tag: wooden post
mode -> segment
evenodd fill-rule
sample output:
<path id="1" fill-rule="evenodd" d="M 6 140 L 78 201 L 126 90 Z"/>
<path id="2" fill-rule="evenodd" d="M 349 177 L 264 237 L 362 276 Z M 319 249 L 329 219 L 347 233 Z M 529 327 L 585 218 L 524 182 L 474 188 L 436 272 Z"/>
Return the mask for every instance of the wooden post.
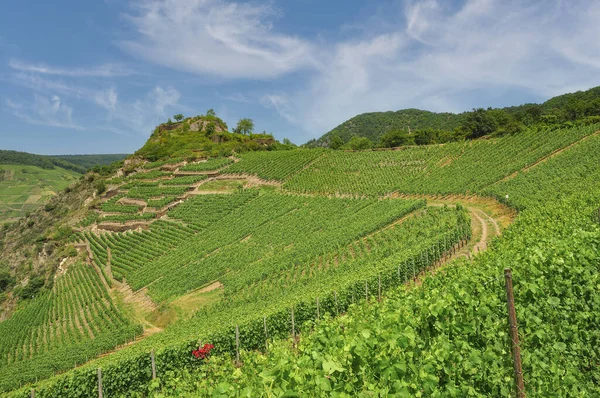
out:
<path id="1" fill-rule="evenodd" d="M 369 298 L 368 297 L 368 283 L 365 279 L 365 298 L 368 303 Z"/>
<path id="2" fill-rule="evenodd" d="M 413 279 L 416 278 L 415 260 L 413 256 L 412 261 L 413 275 Z"/>
<path id="3" fill-rule="evenodd" d="M 378 301 L 381 302 L 381 275 L 378 275 Z"/>
<path id="4" fill-rule="evenodd" d="M 235 330 L 235 335 L 236 353 L 236 363 L 239 363 L 239 329 L 238 325 L 236 325 Z"/>
<path id="5" fill-rule="evenodd" d="M 336 315 L 339 315 L 338 302 L 337 296 L 337 292 L 335 290 L 334 293 L 334 299 L 336 311 Z"/>
<path id="6" fill-rule="evenodd" d="M 268 331 L 267 327 L 266 316 L 264 316 L 263 319 L 264 326 L 265 342 L 265 347 L 267 351 L 268 349 Z"/>
<path id="7" fill-rule="evenodd" d="M 295 341 L 295 326 L 294 311 L 294 307 L 292 306 L 291 310 L 291 314 L 292 332 L 292 337 Z"/>
<path id="8" fill-rule="evenodd" d="M 153 349 L 150 354 L 151 354 L 151 360 L 152 374 L 152 378 L 153 380 L 156 379 L 156 370 L 155 357 L 155 353 Z"/>
<path id="9" fill-rule="evenodd" d="M 397 275 L 399 283 L 400 283 L 401 279 L 400 278 L 400 265 L 398 265 L 397 270 Z"/>
<path id="10" fill-rule="evenodd" d="M 99 398 L 103 398 L 102 379 L 102 372 L 101 368 L 98 368 L 97 370 L 98 382 L 98 396 Z"/>
<path id="11" fill-rule="evenodd" d="M 31 398 L 35 398 L 35 389 L 31 389 Z"/>
<path id="12" fill-rule="evenodd" d="M 319 299 L 317 296 L 316 301 L 316 306 L 317 316 L 317 320 L 320 320 L 320 312 Z"/>
<path id="13" fill-rule="evenodd" d="M 523 378 L 518 331 L 518 329 L 514 299 L 512 277 L 512 270 L 509 268 L 505 268 L 504 272 L 505 276 L 505 285 L 507 297 L 507 306 L 508 310 L 510 331 L 512 343 L 512 353 L 514 364 L 514 374 L 517 391 L 516 397 L 521 398 L 526 398 Z"/>

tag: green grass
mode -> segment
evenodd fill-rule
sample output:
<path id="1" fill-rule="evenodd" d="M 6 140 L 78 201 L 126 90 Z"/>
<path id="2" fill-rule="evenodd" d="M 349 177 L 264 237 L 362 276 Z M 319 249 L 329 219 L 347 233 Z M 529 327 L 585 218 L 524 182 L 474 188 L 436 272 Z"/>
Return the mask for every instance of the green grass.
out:
<path id="1" fill-rule="evenodd" d="M 19 217 L 21 217 L 43 205 L 54 195 L 68 186 L 79 178 L 80 174 L 72 171 L 59 168 L 51 169 L 43 169 L 35 166 L 19 165 L 0 165 L 0 223 Z"/>

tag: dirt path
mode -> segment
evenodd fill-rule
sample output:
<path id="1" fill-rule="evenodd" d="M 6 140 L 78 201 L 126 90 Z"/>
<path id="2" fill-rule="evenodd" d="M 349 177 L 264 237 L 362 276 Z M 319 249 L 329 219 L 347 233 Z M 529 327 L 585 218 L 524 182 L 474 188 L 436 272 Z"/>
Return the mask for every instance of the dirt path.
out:
<path id="1" fill-rule="evenodd" d="M 471 208 L 470 211 L 473 217 L 478 221 L 481 228 L 481 235 L 479 240 L 473 247 L 474 251 L 476 250 L 477 252 L 482 251 L 486 249 L 488 244 L 488 235 L 489 237 L 487 221 L 482 218 L 477 210 Z"/>
<path id="2" fill-rule="evenodd" d="M 465 257 L 471 259 L 474 255 L 487 249 L 490 241 L 495 237 L 501 235 L 501 229 L 496 219 L 480 209 L 472 207 L 466 207 L 471 214 L 472 226 L 472 235 L 473 239 L 468 243 L 462 246 L 459 244 L 449 251 L 450 254 L 445 255 L 440 261 L 425 269 L 418 274 L 414 281 L 414 286 L 419 286 L 423 283 L 424 279 L 433 275 L 440 271 L 447 264 L 461 257 Z M 442 204 L 436 203 L 431 203 L 430 206 L 439 206 Z M 493 231 L 490 231 L 491 224 Z"/>
<path id="3" fill-rule="evenodd" d="M 133 314 L 135 318 L 143 324 L 147 324 L 146 317 L 158 308 L 158 307 L 146 293 L 146 289 L 144 288 L 134 292 L 126 282 L 121 283 L 113 279 L 113 283 L 123 303 L 127 305 Z M 153 325 L 148 324 L 151 328 Z"/>

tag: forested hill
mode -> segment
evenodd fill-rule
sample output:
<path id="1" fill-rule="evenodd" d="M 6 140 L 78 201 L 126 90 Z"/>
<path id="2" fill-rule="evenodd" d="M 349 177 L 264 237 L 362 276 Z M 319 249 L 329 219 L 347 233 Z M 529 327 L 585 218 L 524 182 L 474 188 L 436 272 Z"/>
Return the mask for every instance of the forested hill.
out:
<path id="1" fill-rule="evenodd" d="M 316 140 L 309 141 L 305 146 L 312 147 L 326 146 L 335 149 L 367 149 L 371 147 L 393 147 L 405 145 L 423 145 L 477 138 L 488 135 L 496 136 L 520 132 L 527 128 L 567 127 L 573 123 L 594 123 L 600 115 L 600 86 L 588 90 L 565 94 L 552 98 L 541 104 L 525 104 L 517 106 L 496 109 L 488 108 L 479 108 L 472 111 L 458 114 L 450 113 L 438 113 L 415 109 L 408 109 L 396 111 L 364 113 L 351 118 Z"/>
<path id="2" fill-rule="evenodd" d="M 464 118 L 463 114 L 443 113 L 437 113 L 416 109 L 406 109 L 397 111 L 365 113 L 354 117 L 333 129 L 318 140 L 318 142 L 329 142 L 329 138 L 334 135 L 339 136 L 344 143 L 350 141 L 353 135 L 365 137 L 374 142 L 378 142 L 382 135 L 389 131 L 396 130 L 410 131 L 430 129 L 451 131 L 458 127 Z"/>
<path id="3" fill-rule="evenodd" d="M 49 170 L 58 167 L 68 170 L 74 171 L 83 174 L 88 170 L 96 166 L 103 166 L 123 159 L 128 155 L 122 154 L 96 155 L 71 155 L 49 156 L 39 155 L 23 152 L 8 150 L 0 150 L 0 164 L 23 165 L 35 166 Z"/>
<path id="4" fill-rule="evenodd" d="M 48 156 L 52 159 L 65 161 L 82 167 L 88 170 L 93 168 L 97 166 L 102 166 L 111 164 L 115 162 L 120 161 L 126 158 L 129 154 L 87 154 L 85 155 L 60 155 Z"/>

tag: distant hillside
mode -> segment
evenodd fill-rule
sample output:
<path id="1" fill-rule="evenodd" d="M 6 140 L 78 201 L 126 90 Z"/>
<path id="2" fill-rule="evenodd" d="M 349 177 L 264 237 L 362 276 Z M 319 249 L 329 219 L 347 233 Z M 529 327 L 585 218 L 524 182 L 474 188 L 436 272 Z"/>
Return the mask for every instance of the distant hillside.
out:
<path id="1" fill-rule="evenodd" d="M 120 161 L 126 158 L 129 154 L 88 154 L 84 155 L 63 155 L 49 156 L 53 159 L 65 161 L 82 167 L 88 170 L 96 166 L 101 166 L 108 165 L 115 162 Z"/>
<path id="2" fill-rule="evenodd" d="M 7 150 L 0 150 L 0 224 L 23 216 L 48 203 L 49 199 L 78 179 L 85 172 L 98 166 L 105 166 L 124 159 L 127 155 L 123 154 L 95 155 L 72 155 L 50 156 L 39 155 L 23 152 Z"/>
<path id="3" fill-rule="evenodd" d="M 467 138 L 477 138 L 484 135 L 500 135 L 522 131 L 525 127 L 545 127 L 569 124 L 577 121 L 596 122 L 595 117 L 600 117 L 600 86 L 588 90 L 557 96 L 541 104 L 527 104 L 497 109 L 481 108 L 459 114 L 449 113 L 437 113 L 415 109 L 408 109 L 396 111 L 366 113 L 358 115 L 341 124 L 318 139 L 309 142 L 305 145 L 311 147 L 327 146 L 335 148 L 346 145 L 341 149 L 365 149 L 370 146 L 384 147 L 419 144 L 426 144 L 460 140 Z M 356 140 L 363 137 L 363 141 Z M 352 138 L 356 139 L 350 144 Z"/>
<path id="4" fill-rule="evenodd" d="M 64 189 L 79 178 L 80 174 L 72 170 L 69 170 L 58 167 L 44 167 L 21 164 L 22 165 L 0 165 L 0 224 L 15 218 L 21 217 L 28 213 L 33 211 L 47 203 L 49 199 Z"/>
<path id="5" fill-rule="evenodd" d="M 416 109 L 405 109 L 405 110 L 382 112 L 365 113 L 352 118 L 338 126 L 318 139 L 316 143 L 324 143 L 328 142 L 331 136 L 337 134 L 345 144 L 354 136 L 368 137 L 372 142 L 378 142 L 382 135 L 389 131 L 396 130 L 410 131 L 427 129 L 442 130 L 447 130 L 451 131 L 460 125 L 464 118 L 463 114 L 443 113 L 437 113 Z"/>
<path id="6" fill-rule="evenodd" d="M 128 155 L 124 154 L 105 154 L 83 155 L 64 155 L 50 156 L 40 155 L 17 151 L 9 150 L 0 150 L 0 164 L 13 165 L 27 165 L 39 167 L 43 169 L 50 170 L 56 167 L 76 172 L 82 174 L 96 166 L 103 166 L 118 161 L 122 160 Z"/>
<path id="7" fill-rule="evenodd" d="M 47 156 L 39 155 L 23 152 L 8 150 L 0 150 L 0 164 L 11 165 L 27 165 L 39 167 L 43 169 L 50 170 L 56 167 L 59 167 L 80 173 L 84 173 L 86 170 L 85 168 L 59 158 L 54 158 Z"/>

